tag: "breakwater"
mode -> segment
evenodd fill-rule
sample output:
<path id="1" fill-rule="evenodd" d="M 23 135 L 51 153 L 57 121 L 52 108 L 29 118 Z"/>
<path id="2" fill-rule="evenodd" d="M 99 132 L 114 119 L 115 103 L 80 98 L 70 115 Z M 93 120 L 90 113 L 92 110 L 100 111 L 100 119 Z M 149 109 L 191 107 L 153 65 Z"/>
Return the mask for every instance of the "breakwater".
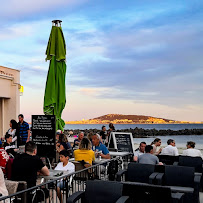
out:
<path id="1" fill-rule="evenodd" d="M 122 129 L 114 131 L 117 132 L 131 132 L 134 138 L 144 137 L 155 136 L 162 136 L 179 135 L 203 135 L 203 129 L 189 129 L 173 130 L 169 129 L 165 130 L 149 129 L 137 128 L 137 127 L 133 129 L 132 128 L 126 129 Z M 81 130 L 79 129 L 66 129 L 64 133 L 68 135 L 71 130 L 73 133 L 73 135 L 77 135 Z M 84 129 L 86 130 L 82 130 L 86 135 L 91 132 L 96 133 L 98 133 L 102 130 L 96 129 Z"/>

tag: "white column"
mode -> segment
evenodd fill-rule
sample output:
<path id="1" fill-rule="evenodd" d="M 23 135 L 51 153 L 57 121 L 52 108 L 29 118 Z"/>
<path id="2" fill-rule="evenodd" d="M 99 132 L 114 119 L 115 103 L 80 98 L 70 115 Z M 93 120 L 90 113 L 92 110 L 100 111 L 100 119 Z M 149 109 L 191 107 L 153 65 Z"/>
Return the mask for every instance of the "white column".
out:
<path id="1" fill-rule="evenodd" d="M 2 135 L 4 135 L 4 119 L 5 121 L 4 112 L 4 98 L 2 98 L 2 108 L 1 106 L 2 110 Z"/>

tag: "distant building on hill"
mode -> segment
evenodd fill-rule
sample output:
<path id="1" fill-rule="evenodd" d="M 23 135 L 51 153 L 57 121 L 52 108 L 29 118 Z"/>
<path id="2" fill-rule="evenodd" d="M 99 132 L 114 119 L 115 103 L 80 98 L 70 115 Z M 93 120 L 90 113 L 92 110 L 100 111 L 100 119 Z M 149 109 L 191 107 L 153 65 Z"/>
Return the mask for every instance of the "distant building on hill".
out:
<path id="1" fill-rule="evenodd" d="M 0 66 L 0 115 L 0 138 L 4 136 L 9 127 L 9 123 L 11 119 L 17 119 L 17 117 L 20 111 L 20 87 L 21 89 L 20 80 L 20 71 L 15 69 Z"/>

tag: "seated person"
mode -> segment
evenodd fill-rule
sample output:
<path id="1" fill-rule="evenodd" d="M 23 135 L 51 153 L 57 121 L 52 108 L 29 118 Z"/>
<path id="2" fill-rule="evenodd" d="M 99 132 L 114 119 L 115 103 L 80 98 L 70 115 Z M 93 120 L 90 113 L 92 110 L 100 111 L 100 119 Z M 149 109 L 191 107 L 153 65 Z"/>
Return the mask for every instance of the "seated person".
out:
<path id="1" fill-rule="evenodd" d="M 183 154 L 184 156 L 199 157 L 203 158 L 202 154 L 200 150 L 194 149 L 195 147 L 195 142 L 189 141 L 186 146 L 187 146 L 187 150 L 183 150 Z"/>
<path id="2" fill-rule="evenodd" d="M 8 134 L 7 133 L 5 137 L 6 141 L 4 144 L 4 148 L 9 155 L 9 156 L 14 157 L 15 157 L 16 153 L 16 151 L 19 149 L 16 149 L 16 145 L 13 143 L 12 142 L 12 135 Z"/>
<path id="3" fill-rule="evenodd" d="M 4 175 L 1 168 L 0 169 L 0 194 L 3 196 L 0 196 L 0 197 L 7 196 L 8 196 L 8 192 L 6 187 L 5 184 Z M 9 200 L 5 200 L 5 202 L 5 203 L 10 202 Z M 2 201 L 0 202 L 4 202 L 4 200 Z"/>
<path id="4" fill-rule="evenodd" d="M 177 156 L 179 155 L 178 150 L 175 146 L 175 141 L 173 139 L 169 139 L 167 142 L 168 146 L 162 149 L 161 155 L 164 155 Z"/>
<path id="5" fill-rule="evenodd" d="M 6 173 L 6 166 L 8 162 L 9 158 L 9 156 L 5 150 L 2 146 L 2 142 L 0 140 L 0 167 L 5 175 Z"/>
<path id="6" fill-rule="evenodd" d="M 110 159 L 110 155 L 108 150 L 106 146 L 100 142 L 100 135 L 96 134 L 95 133 L 92 137 L 92 146 L 93 144 L 92 148 L 94 152 L 95 150 L 95 156 L 97 157 L 101 156 L 101 158 L 106 159 Z M 100 152 L 102 153 L 99 153 Z"/>
<path id="7" fill-rule="evenodd" d="M 93 150 L 92 149 L 91 143 L 88 138 L 83 138 L 80 143 L 79 145 L 79 149 L 75 150 L 74 153 L 75 161 L 84 161 L 84 166 L 87 167 L 91 166 L 93 161 L 95 160 L 95 155 Z"/>
<path id="8" fill-rule="evenodd" d="M 145 154 L 142 154 L 144 155 L 138 157 L 138 163 L 144 164 L 148 164 L 157 165 L 155 164 L 164 165 L 160 162 L 159 161 L 159 160 L 157 156 L 153 155 L 153 147 L 151 145 L 147 145 L 145 148 Z"/>
<path id="9" fill-rule="evenodd" d="M 145 142 L 141 142 L 139 148 L 134 152 L 134 156 L 133 160 L 136 161 L 137 161 L 139 156 L 143 155 L 145 152 L 146 143 Z"/>
<path id="10" fill-rule="evenodd" d="M 161 146 L 161 139 L 157 138 L 155 138 L 153 142 L 151 144 L 153 147 L 153 154 L 155 155 L 159 155 L 161 153 L 162 149 L 160 146 Z"/>
<path id="11" fill-rule="evenodd" d="M 66 148 L 65 146 L 66 151 L 67 150 L 69 150 L 70 152 L 70 157 L 72 157 L 73 151 L 71 144 L 69 143 L 66 135 L 62 134 L 60 134 L 59 137 L 59 139 L 56 145 L 56 149 L 59 153 L 61 150 L 59 149 L 61 144 L 64 143 L 66 143 L 67 147 L 67 149 Z"/>
<path id="12" fill-rule="evenodd" d="M 63 150 L 59 152 L 60 160 L 61 162 L 58 163 L 55 169 L 55 170 L 68 171 L 70 172 L 68 173 L 72 173 L 75 172 L 75 165 L 73 163 L 69 162 L 69 154 L 71 153 L 65 150 Z M 57 183 L 57 195 L 60 201 L 63 202 L 62 200 L 62 196 L 61 189 L 62 191 L 65 187 L 65 181 L 62 180 Z"/>
<path id="13" fill-rule="evenodd" d="M 27 186 L 28 188 L 32 187 L 36 185 L 37 176 L 37 172 L 40 172 L 42 175 L 47 176 L 49 175 L 49 171 L 47 167 L 43 164 L 42 160 L 37 156 L 36 157 L 37 151 L 37 147 L 35 143 L 31 141 L 30 141 L 26 143 L 25 148 L 25 152 L 24 154 L 20 154 L 16 156 L 13 162 L 12 169 L 12 180 L 17 181 L 25 181 L 27 182 Z"/>
<path id="14" fill-rule="evenodd" d="M 84 137 L 84 133 L 82 132 L 80 132 L 77 139 L 74 140 L 73 148 L 78 147 L 80 142 L 83 138 Z"/>

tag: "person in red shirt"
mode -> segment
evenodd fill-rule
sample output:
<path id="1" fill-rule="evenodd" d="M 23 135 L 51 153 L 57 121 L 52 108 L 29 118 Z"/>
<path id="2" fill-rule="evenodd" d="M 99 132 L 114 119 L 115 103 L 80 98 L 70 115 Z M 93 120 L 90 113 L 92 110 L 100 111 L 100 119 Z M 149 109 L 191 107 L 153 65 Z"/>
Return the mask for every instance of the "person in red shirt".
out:
<path id="1" fill-rule="evenodd" d="M 6 173 L 6 166 L 9 159 L 9 156 L 5 150 L 2 146 L 2 142 L 0 140 L 0 167 L 5 175 Z"/>

